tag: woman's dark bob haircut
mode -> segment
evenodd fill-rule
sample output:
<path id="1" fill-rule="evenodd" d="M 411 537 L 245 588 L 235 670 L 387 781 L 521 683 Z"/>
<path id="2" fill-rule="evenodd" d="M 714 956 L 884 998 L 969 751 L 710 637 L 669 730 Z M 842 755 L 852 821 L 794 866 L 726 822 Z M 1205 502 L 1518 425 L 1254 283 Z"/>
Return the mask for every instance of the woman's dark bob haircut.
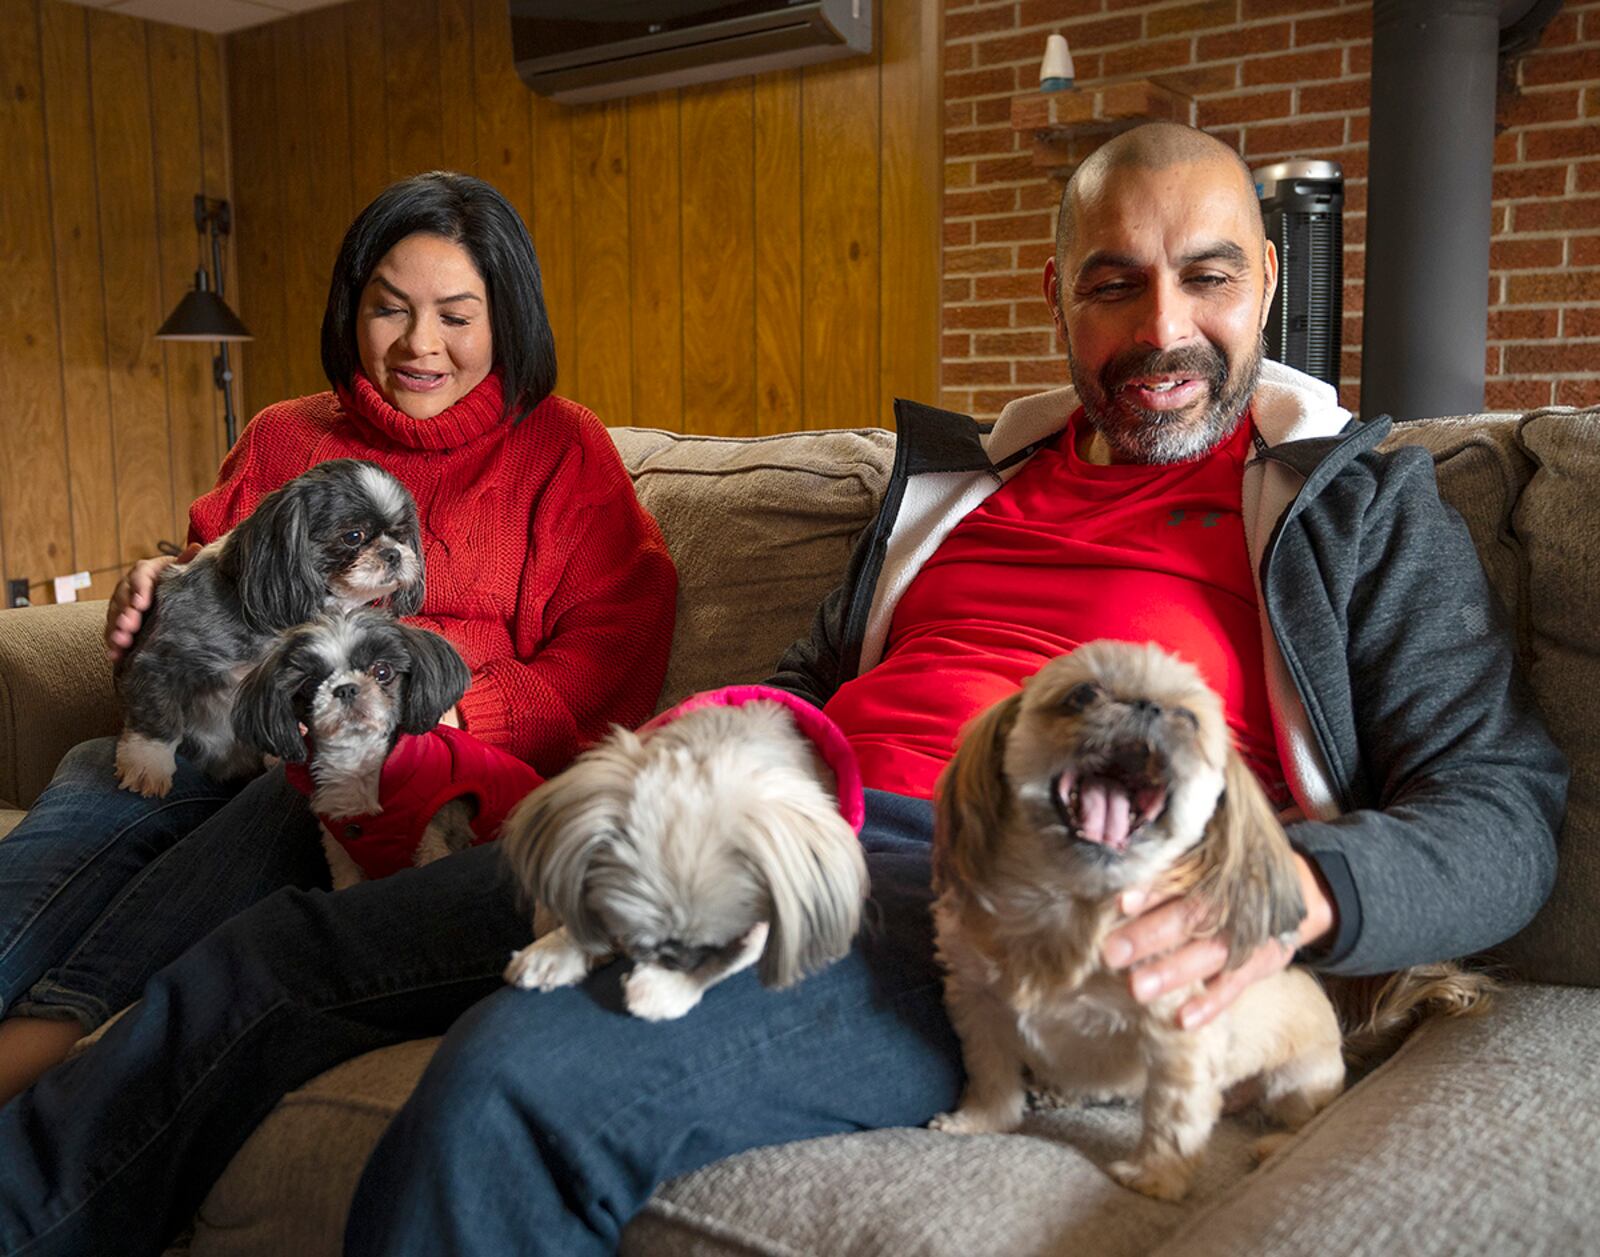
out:
<path id="1" fill-rule="evenodd" d="M 494 365 L 503 373 L 504 415 L 519 422 L 554 390 L 557 371 L 554 339 L 545 308 L 537 256 L 524 223 L 512 205 L 487 182 L 456 172 L 429 172 L 395 183 L 383 191 L 360 213 L 346 233 L 335 262 L 321 336 L 321 353 L 324 372 L 335 388 L 349 387 L 361 366 L 355 331 L 362 293 L 379 261 L 401 240 L 418 233 L 436 235 L 456 243 L 468 253 L 485 284 L 490 314 Z"/>

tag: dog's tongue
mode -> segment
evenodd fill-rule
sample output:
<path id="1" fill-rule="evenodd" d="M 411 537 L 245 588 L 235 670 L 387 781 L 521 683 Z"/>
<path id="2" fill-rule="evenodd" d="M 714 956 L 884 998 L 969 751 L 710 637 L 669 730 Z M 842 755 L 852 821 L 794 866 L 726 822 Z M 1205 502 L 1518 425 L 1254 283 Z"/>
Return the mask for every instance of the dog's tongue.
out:
<path id="1" fill-rule="evenodd" d="M 1132 798 L 1122 783 L 1099 777 L 1088 777 L 1076 783 L 1076 805 L 1073 798 L 1075 783 L 1070 775 L 1065 775 L 1058 786 L 1063 804 L 1076 821 L 1079 838 L 1120 853 L 1127 849 L 1131 833 L 1139 825 L 1155 817 L 1164 803 L 1164 791 L 1152 787 L 1140 790 L 1138 799 Z"/>

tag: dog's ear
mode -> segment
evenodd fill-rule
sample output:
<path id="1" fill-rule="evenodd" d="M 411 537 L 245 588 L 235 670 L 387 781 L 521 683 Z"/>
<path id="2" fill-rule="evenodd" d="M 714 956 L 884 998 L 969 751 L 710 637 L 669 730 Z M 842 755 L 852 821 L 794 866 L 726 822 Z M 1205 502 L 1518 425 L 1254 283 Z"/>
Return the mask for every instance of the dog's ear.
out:
<path id="1" fill-rule="evenodd" d="M 399 727 L 406 733 L 418 734 L 432 730 L 447 711 L 458 703 L 471 683 L 471 674 L 455 647 L 437 633 L 404 625 L 396 625 L 404 639 L 411 663 L 404 691 Z"/>
<path id="2" fill-rule="evenodd" d="M 1229 946 L 1228 968 L 1237 967 L 1262 943 L 1275 938 L 1289 943 L 1306 913 L 1297 870 L 1288 838 L 1261 786 L 1238 752 L 1230 748 L 1225 769 L 1224 789 L 1195 854 L 1193 894 L 1210 907 L 1211 917 L 1204 925 L 1205 932 L 1222 934 Z"/>
<path id="3" fill-rule="evenodd" d="M 542 905 L 557 917 L 575 943 L 595 955 L 613 950 L 613 945 L 588 905 L 589 874 L 595 859 L 608 850 L 629 843 L 623 824 L 623 802 L 634 785 L 633 763 L 639 740 L 620 728 L 605 741 L 578 757 L 568 769 L 541 784 L 522 800 L 504 821 L 499 846 L 526 908 Z"/>
<path id="4" fill-rule="evenodd" d="M 287 673 L 284 647 L 280 644 L 272 649 L 259 664 L 248 673 L 237 691 L 231 717 L 234 734 L 241 742 L 290 762 L 303 762 L 309 757 L 292 703 L 293 687 L 298 678 Z"/>
<path id="5" fill-rule="evenodd" d="M 1022 695 L 1020 691 L 990 707 L 964 730 L 954 757 L 940 775 L 936 790 L 935 825 L 933 852 L 933 887 L 940 892 L 954 887 L 979 885 L 986 882 L 1011 805 L 1011 789 L 1004 772 L 1004 749 L 1020 710 Z"/>
<path id="6" fill-rule="evenodd" d="M 251 514 L 226 536 L 219 557 L 219 570 L 235 584 L 245 621 L 257 632 L 275 632 L 309 620 L 321 610 L 327 593 L 325 574 L 320 571 L 312 537 L 307 485 L 295 479 L 265 497 Z"/>
<path id="7" fill-rule="evenodd" d="M 741 829 L 741 855 L 764 889 L 768 907 L 768 935 L 757 973 L 764 986 L 782 988 L 846 955 L 858 930 L 869 883 L 863 851 L 856 833 L 823 791 L 815 799 L 772 801 L 750 810 Z"/>
<path id="8" fill-rule="evenodd" d="M 421 613 L 425 592 L 425 567 L 418 515 L 414 500 L 402 484 L 401 488 L 406 505 L 404 521 L 393 539 L 411 548 L 416 560 L 416 576 L 412 583 L 396 591 L 391 600 L 391 606 L 395 614 L 404 617 L 413 616 Z"/>

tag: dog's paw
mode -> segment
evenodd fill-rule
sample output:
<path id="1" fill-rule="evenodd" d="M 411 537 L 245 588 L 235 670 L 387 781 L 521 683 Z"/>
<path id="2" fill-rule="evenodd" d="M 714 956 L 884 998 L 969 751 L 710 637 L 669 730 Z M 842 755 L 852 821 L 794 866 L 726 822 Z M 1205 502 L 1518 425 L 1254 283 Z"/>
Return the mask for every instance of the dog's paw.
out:
<path id="1" fill-rule="evenodd" d="M 1106 1167 L 1111 1176 L 1124 1186 L 1154 1199 L 1175 1202 L 1183 1199 L 1188 1191 L 1192 1175 L 1192 1168 L 1185 1163 L 1168 1160 L 1152 1160 L 1147 1162 L 1119 1160 Z"/>
<path id="2" fill-rule="evenodd" d="M 968 1135 L 1006 1133 L 1015 1129 L 1018 1124 L 1017 1120 L 1007 1120 L 1007 1115 L 980 1108 L 962 1107 L 952 1112 L 942 1113 L 934 1117 L 928 1124 L 929 1129 L 949 1134 Z"/>
<path id="3" fill-rule="evenodd" d="M 176 768 L 175 748 L 165 743 L 133 733 L 119 739 L 116 749 L 116 774 L 120 787 L 149 798 L 164 797 L 170 792 Z"/>
<path id="4" fill-rule="evenodd" d="M 1253 1163 L 1258 1166 L 1276 1154 L 1294 1140 L 1293 1132 L 1279 1131 L 1262 1135 L 1251 1144 L 1250 1153 Z"/>
<path id="5" fill-rule="evenodd" d="M 624 980 L 625 1004 L 631 1014 L 645 1020 L 658 1021 L 675 1019 L 684 1015 L 700 1002 L 704 988 L 692 975 L 651 965 L 639 965 Z"/>
<path id="6" fill-rule="evenodd" d="M 575 984 L 587 975 L 590 965 L 589 957 L 556 934 L 550 934 L 513 954 L 503 976 L 508 984 L 527 990 L 549 991 Z"/>

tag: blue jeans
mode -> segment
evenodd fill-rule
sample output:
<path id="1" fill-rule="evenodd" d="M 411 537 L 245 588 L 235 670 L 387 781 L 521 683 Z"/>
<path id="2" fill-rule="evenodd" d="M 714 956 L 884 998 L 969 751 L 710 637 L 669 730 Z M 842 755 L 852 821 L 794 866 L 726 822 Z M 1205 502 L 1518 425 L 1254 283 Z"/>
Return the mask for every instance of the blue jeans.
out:
<path id="1" fill-rule="evenodd" d="M 927 804 L 869 791 L 865 842 L 873 884 L 872 920 L 849 957 L 784 992 L 765 991 L 749 970 L 717 986 L 681 1021 L 647 1024 L 622 1011 L 619 963 L 596 972 L 584 985 L 543 995 L 504 987 L 498 973 L 531 933 L 492 846 L 334 894 L 283 891 L 231 921 L 156 977 L 141 1003 L 91 1050 L 53 1071 L 0 1114 L 0 1252 L 10 1253 L 159 1252 L 279 1095 L 362 1051 L 453 1027 L 413 1096 L 373 1154 L 353 1205 L 345 1242 L 352 1253 L 601 1253 L 615 1250 L 622 1228 L 660 1182 L 753 1146 L 888 1125 L 920 1124 L 959 1097 L 960 1048 L 945 1018 L 931 940 Z"/>
<path id="2" fill-rule="evenodd" d="M 75 746 L 24 820 L 0 844 L 0 1014 L 76 1019 L 88 1032 L 137 997 L 151 976 L 228 918 L 282 886 L 325 884 L 327 873 L 310 808 L 277 770 L 242 785 L 217 783 L 180 758 L 171 793 L 151 800 L 117 787 L 114 769 L 115 738 L 101 738 Z"/>

